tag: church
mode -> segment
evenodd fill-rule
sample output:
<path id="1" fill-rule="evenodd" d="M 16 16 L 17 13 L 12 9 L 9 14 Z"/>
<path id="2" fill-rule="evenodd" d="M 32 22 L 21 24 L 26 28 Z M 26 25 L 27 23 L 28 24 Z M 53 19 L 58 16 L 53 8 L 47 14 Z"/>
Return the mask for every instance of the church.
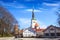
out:
<path id="1" fill-rule="evenodd" d="M 38 33 L 36 33 L 39 29 L 40 31 L 39 23 L 38 25 L 36 18 L 35 20 L 34 10 L 33 8 L 32 13 L 31 25 L 30 27 L 25 29 L 24 31 L 23 29 L 23 37 L 36 37 L 36 34 Z"/>

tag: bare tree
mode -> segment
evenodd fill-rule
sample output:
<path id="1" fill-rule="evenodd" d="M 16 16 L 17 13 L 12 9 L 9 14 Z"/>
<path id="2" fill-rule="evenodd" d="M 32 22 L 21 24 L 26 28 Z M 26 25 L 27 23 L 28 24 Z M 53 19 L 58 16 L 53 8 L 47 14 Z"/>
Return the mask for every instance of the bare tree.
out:
<path id="1" fill-rule="evenodd" d="M 60 7 L 59 7 L 57 12 L 56 13 L 58 17 L 57 20 L 58 25 L 60 26 Z"/>
<path id="2" fill-rule="evenodd" d="M 19 23 L 17 21 L 12 14 L 6 9 L 1 6 L 0 7 L 0 33 L 3 37 L 4 32 L 5 33 L 9 34 L 15 31 L 13 30 L 14 28 L 14 24 L 18 23 L 17 24 Z"/>

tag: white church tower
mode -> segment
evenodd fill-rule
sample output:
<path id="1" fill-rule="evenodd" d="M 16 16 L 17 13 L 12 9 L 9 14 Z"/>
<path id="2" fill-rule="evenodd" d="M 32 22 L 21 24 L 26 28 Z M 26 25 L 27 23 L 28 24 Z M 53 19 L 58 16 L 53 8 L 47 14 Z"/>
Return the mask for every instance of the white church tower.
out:
<path id="1" fill-rule="evenodd" d="M 33 8 L 32 13 L 31 25 L 33 29 L 39 29 L 39 26 L 36 19 L 35 20 L 34 10 Z"/>

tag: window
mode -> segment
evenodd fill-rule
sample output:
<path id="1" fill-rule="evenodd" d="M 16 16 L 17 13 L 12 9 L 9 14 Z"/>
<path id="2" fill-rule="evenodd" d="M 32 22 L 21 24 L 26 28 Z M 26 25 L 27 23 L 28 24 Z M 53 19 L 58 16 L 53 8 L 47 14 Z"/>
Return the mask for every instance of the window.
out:
<path id="1" fill-rule="evenodd" d="M 60 33 L 56 33 L 58 37 L 59 35 L 60 37 Z"/>
<path id="2" fill-rule="evenodd" d="M 51 36 L 55 36 L 55 33 L 51 33 Z"/>
<path id="3" fill-rule="evenodd" d="M 45 36 L 49 36 L 49 33 L 45 33 Z"/>

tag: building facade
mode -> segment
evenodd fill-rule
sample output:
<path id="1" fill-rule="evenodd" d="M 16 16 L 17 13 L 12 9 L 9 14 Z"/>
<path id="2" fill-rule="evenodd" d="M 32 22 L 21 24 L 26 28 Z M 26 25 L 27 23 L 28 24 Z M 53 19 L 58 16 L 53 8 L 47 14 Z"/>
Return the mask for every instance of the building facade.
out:
<path id="1" fill-rule="evenodd" d="M 49 26 L 48 27 L 48 28 L 44 30 L 44 36 L 47 37 L 60 37 L 60 27 L 56 27 L 56 26 L 51 25 Z"/>
<path id="2" fill-rule="evenodd" d="M 44 32 L 42 32 L 46 29 L 40 29 L 36 30 L 36 37 L 43 37 L 44 36 Z"/>
<path id="3" fill-rule="evenodd" d="M 29 28 L 28 28 L 24 30 L 23 33 L 23 37 L 36 37 L 36 33 L 33 29 Z"/>

